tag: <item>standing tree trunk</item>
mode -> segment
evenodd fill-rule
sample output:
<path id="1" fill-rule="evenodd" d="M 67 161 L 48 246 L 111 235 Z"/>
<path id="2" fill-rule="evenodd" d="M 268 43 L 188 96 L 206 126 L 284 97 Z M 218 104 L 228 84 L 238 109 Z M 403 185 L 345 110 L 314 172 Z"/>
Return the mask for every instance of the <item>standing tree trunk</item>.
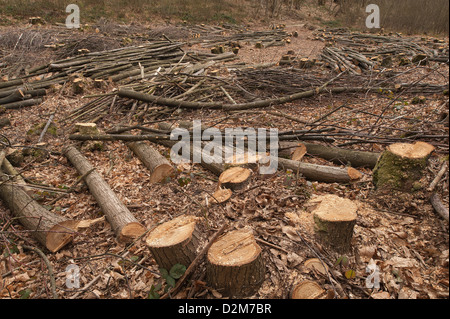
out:
<path id="1" fill-rule="evenodd" d="M 73 146 L 69 146 L 64 149 L 64 154 L 70 161 L 81 175 L 89 173 L 85 178 L 85 181 L 88 186 L 91 193 L 94 197 L 102 210 L 116 235 L 119 242 L 129 242 L 141 236 L 146 230 L 144 226 L 140 224 L 128 209 L 118 198 L 101 176 L 93 167 L 85 157 Z"/>
<path id="2" fill-rule="evenodd" d="M 207 255 L 207 267 L 206 271 L 207 281 L 222 294 L 233 297 L 245 297 L 256 293 L 264 280 L 265 274 L 265 268 L 261 254 L 261 249 L 257 243 L 252 233 L 244 230 L 237 230 L 228 233 L 211 245 Z"/>
<path id="3" fill-rule="evenodd" d="M 419 182 L 428 163 L 428 159 L 434 150 L 434 146 L 424 142 L 417 142 L 413 144 L 398 143 L 393 144 L 387 147 L 386 151 L 382 154 L 373 172 L 373 182 L 378 189 L 382 188 L 388 190 L 392 189 L 406 192 L 410 192 L 422 188 Z"/>

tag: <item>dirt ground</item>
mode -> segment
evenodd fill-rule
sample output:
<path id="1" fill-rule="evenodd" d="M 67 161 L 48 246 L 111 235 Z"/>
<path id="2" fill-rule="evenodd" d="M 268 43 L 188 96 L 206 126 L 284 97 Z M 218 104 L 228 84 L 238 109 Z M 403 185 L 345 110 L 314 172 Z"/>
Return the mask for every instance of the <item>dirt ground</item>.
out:
<path id="1" fill-rule="evenodd" d="M 150 184 L 148 171 L 123 142 L 105 142 L 103 151 L 83 151 L 85 156 L 139 221 L 149 229 L 184 213 L 200 217 L 201 247 L 226 222 L 230 229 L 250 228 L 261 247 L 266 270 L 265 279 L 257 293 L 250 297 L 258 299 L 289 299 L 294 286 L 305 280 L 316 281 L 326 293 L 321 298 L 366 299 L 440 299 L 449 297 L 449 224 L 436 214 L 429 200 L 430 194 L 425 188 L 413 193 L 385 193 L 375 190 L 370 169 L 362 168 L 363 178 L 357 182 L 348 184 L 312 182 L 282 171 L 270 176 L 252 175 L 249 188 L 237 194 L 224 204 L 205 207 L 205 197 L 215 190 L 217 177 L 197 165 L 179 165 L 175 177 L 160 184 Z M 39 135 L 30 131 L 35 124 L 46 123 L 50 115 L 54 114 L 55 133 L 46 133 L 43 141 L 50 154 L 42 158 L 28 156 L 16 167 L 28 183 L 51 187 L 53 191 L 35 190 L 33 196 L 39 203 L 53 212 L 77 220 L 97 220 L 92 225 L 80 231 L 71 244 L 54 254 L 45 251 L 19 223 L 12 221 L 11 211 L 0 202 L 0 298 L 53 298 L 48 267 L 41 257 L 22 246 L 33 246 L 43 249 L 53 269 L 57 298 L 110 299 L 148 298 L 152 287 L 165 283 L 143 239 L 129 246 L 117 242 L 111 228 L 87 187 L 82 184 L 53 204 L 48 204 L 60 195 L 55 189 L 68 189 L 80 175 L 61 153 L 75 127 L 64 119 L 74 110 L 89 101 L 64 86 L 49 93 L 42 104 L 17 110 L 7 110 L 0 116 L 10 118 L 11 125 L 0 130 L 18 150 L 36 143 Z M 22 74 L 27 69 L 71 54 L 83 46 L 94 52 L 128 45 L 145 42 L 151 26 L 119 26 L 100 24 L 76 34 L 54 27 L 27 27 L 19 30 L 6 28 L 0 30 L 6 40 L 0 44 L 0 61 L 7 64 L 0 74 L 4 79 Z M 315 239 L 310 200 L 326 194 L 333 194 L 356 201 L 358 214 L 352 242 L 352 251 L 346 254 L 338 254 L 319 244 Z M 271 108 L 307 121 L 317 120 L 344 102 L 351 108 L 362 108 L 378 115 L 390 101 L 388 97 L 377 94 L 344 93 L 339 95 L 325 94 Z M 315 39 L 317 30 L 291 20 L 285 23 L 287 32 L 298 31 L 299 37 L 293 37 L 289 46 L 258 49 L 251 45 L 243 46 L 239 53 L 239 61 L 249 64 L 277 63 L 288 50 L 293 50 L 298 57 L 318 58 L 326 42 Z M 175 116 L 184 120 L 201 119 L 207 126 L 222 121 L 218 127 L 276 127 L 280 130 L 303 129 L 301 124 L 263 112 L 252 112 L 223 121 L 228 114 L 220 110 L 180 110 Z M 398 109 L 389 109 L 385 116 L 406 116 L 420 119 L 417 129 L 437 135 L 448 135 L 448 128 L 438 121 L 443 111 L 448 110 L 448 93 L 429 95 L 420 107 L 412 103 L 415 94 L 404 96 L 405 106 Z M 221 292 L 210 287 L 205 277 L 205 265 L 202 261 L 174 298 L 223 299 Z M 448 138 L 440 138 L 421 183 L 429 185 L 448 158 Z M 403 76 L 408 83 L 427 75 L 427 83 L 448 84 L 448 64 L 442 64 L 432 73 L 429 68 L 420 68 Z M 380 288 L 366 288 L 367 266 L 371 263 L 378 265 Z M 80 270 L 80 289 L 68 288 L 66 268 L 75 264 Z M 121 121 L 121 114 L 110 114 L 97 123 L 100 129 L 106 131 Z M 448 208 L 448 169 L 435 190 Z M 328 264 L 329 274 L 305 266 L 305 261 L 318 257 Z M 346 121 L 349 128 L 373 124 L 374 117 L 359 115 L 358 119 Z M 350 146 L 355 149 L 382 152 L 386 144 L 372 143 Z M 306 156 L 305 162 L 338 166 L 318 157 Z M 114 88 L 114 83 L 100 89 L 91 87 L 89 94 L 108 93 Z M 407 121 L 397 121 L 395 128 L 409 130 L 413 124 Z M 310 72 L 321 75 L 329 75 L 331 70 L 319 67 Z M 57 50 L 45 46 L 63 41 L 67 45 Z M 334 114 L 337 124 L 347 114 L 343 112 Z M 267 29 L 267 26 L 251 26 L 252 30 Z M 188 48 L 202 50 L 200 43 Z M 164 155 L 168 149 L 155 145 Z"/>

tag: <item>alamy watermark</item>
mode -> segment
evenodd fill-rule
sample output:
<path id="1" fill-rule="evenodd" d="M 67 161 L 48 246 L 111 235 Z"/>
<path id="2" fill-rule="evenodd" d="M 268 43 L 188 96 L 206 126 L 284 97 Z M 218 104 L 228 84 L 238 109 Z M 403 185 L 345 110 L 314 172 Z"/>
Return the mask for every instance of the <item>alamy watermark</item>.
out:
<path id="1" fill-rule="evenodd" d="M 213 127 L 202 130 L 201 120 L 194 120 L 192 132 L 184 128 L 176 128 L 171 132 L 170 139 L 179 141 L 171 148 L 170 157 L 175 164 L 179 164 L 185 162 L 215 164 L 236 164 L 242 161 L 246 163 L 259 163 L 259 174 L 272 174 L 276 172 L 278 168 L 278 130 L 261 128 L 256 129 L 252 128 L 227 128 L 223 131 Z"/>
<path id="2" fill-rule="evenodd" d="M 70 289 L 76 289 L 80 288 L 80 270 L 78 266 L 74 264 L 71 264 L 67 266 L 65 270 L 66 274 L 66 287 Z"/>
<path id="3" fill-rule="evenodd" d="M 66 8 L 66 13 L 71 13 L 67 16 L 66 21 L 66 27 L 70 29 L 76 28 L 80 28 L 80 10 L 78 5 L 74 4 L 69 4 Z"/>
<path id="4" fill-rule="evenodd" d="M 366 8 L 366 13 L 370 13 L 370 14 L 366 19 L 366 27 L 370 29 L 373 28 L 380 28 L 380 9 L 378 5 L 374 4 L 369 4 Z"/>
<path id="5" fill-rule="evenodd" d="M 380 273 L 379 268 L 372 259 L 371 259 L 369 263 L 366 267 L 366 273 L 370 273 L 366 279 L 366 288 L 368 288 L 373 289 L 371 288 L 379 289 L 380 287 Z"/>

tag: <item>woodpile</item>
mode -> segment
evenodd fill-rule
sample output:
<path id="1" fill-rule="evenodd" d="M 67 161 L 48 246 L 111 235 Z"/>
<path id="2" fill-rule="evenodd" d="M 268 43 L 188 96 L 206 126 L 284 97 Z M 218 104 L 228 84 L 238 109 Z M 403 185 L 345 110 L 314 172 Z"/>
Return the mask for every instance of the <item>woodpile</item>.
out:
<path id="1" fill-rule="evenodd" d="M 330 45 L 325 47 L 321 54 L 321 60 L 331 68 L 338 72 L 346 70 L 352 73 L 357 74 L 363 73 L 372 69 L 376 66 L 389 67 L 394 66 L 394 63 L 401 66 L 411 64 L 424 66 L 429 61 L 448 63 L 449 59 L 449 53 L 448 48 L 443 45 L 437 45 L 432 39 L 422 38 L 411 38 L 401 37 L 397 35 L 387 35 L 365 34 L 357 32 L 351 32 L 345 29 L 339 29 L 319 30 L 316 34 L 315 39 L 326 42 Z"/>

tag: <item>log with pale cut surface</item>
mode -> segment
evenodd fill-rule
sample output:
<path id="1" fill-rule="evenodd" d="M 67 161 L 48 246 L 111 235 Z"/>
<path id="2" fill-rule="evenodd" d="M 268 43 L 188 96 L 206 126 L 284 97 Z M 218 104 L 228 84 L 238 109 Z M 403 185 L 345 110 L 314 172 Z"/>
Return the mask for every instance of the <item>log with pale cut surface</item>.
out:
<path id="1" fill-rule="evenodd" d="M 292 290 L 291 295 L 291 299 L 320 299 L 320 297 L 324 296 L 325 292 L 325 290 L 321 288 L 321 286 L 315 282 L 309 280 L 305 280 L 296 285 Z"/>
<path id="2" fill-rule="evenodd" d="M 162 181 L 166 178 L 170 176 L 174 173 L 174 169 L 170 162 L 156 150 L 147 143 L 143 141 L 139 142 L 135 142 L 127 143 L 127 145 L 140 160 L 149 170 L 151 174 L 150 177 L 150 183 L 158 183 Z"/>
<path id="3" fill-rule="evenodd" d="M 63 149 L 64 154 L 69 160 L 81 175 L 89 173 L 85 178 L 85 181 L 91 193 L 94 197 L 105 215 L 107 220 L 110 224 L 112 229 L 116 235 L 119 242 L 129 242 L 134 240 L 145 233 L 146 229 L 133 215 L 112 190 L 108 184 L 83 155 L 73 146 L 68 146 Z"/>
<path id="4" fill-rule="evenodd" d="M 71 242 L 77 231 L 78 222 L 69 219 L 63 216 L 50 212 L 35 201 L 31 197 L 20 184 L 15 177 L 11 178 L 11 174 L 7 175 L 0 170 L 0 197 L 16 218 L 26 229 L 30 231 L 34 238 L 51 252 L 56 252 Z M 7 159 L 3 159 L 3 163 L 7 163 Z"/>

